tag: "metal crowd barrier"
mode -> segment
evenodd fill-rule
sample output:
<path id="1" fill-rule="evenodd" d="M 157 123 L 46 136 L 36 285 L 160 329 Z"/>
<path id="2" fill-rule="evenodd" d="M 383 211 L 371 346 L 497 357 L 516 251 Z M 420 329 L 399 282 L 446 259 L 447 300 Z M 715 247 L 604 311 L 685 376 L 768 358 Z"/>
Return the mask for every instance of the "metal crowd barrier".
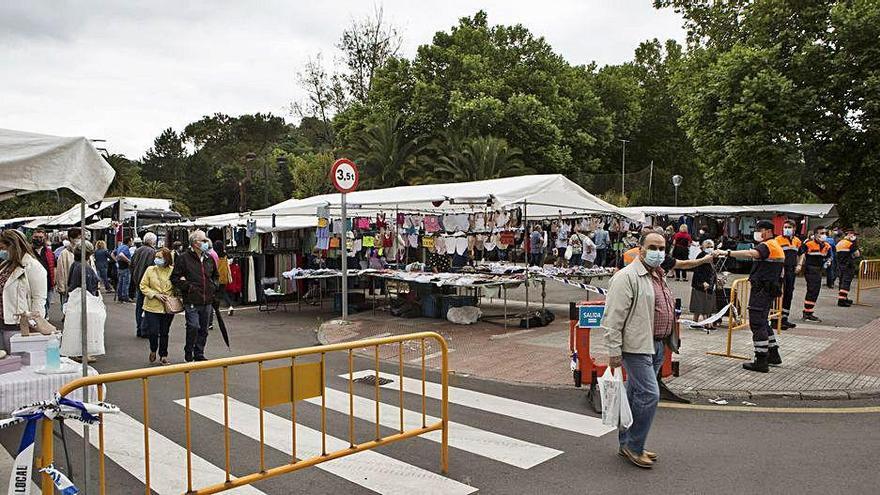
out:
<path id="1" fill-rule="evenodd" d="M 708 355 L 712 355 L 738 359 L 749 360 L 753 358 L 750 356 L 744 356 L 732 353 L 732 336 L 734 331 L 749 328 L 749 318 L 748 301 L 750 296 L 751 286 L 748 279 L 744 278 L 735 280 L 731 285 L 730 302 L 730 307 L 728 311 L 728 328 L 725 352 L 707 352 Z M 780 296 L 775 302 L 770 312 L 768 319 L 776 322 L 776 326 L 775 330 L 777 335 L 781 333 L 782 329 L 781 325 L 782 319 L 782 297 Z"/>
<path id="2" fill-rule="evenodd" d="M 445 474 L 448 470 L 448 347 L 442 336 L 433 332 L 420 332 L 411 334 L 213 360 L 95 375 L 71 381 L 59 390 L 60 395 L 65 396 L 78 389 L 88 386 L 139 380 L 143 391 L 145 494 L 150 495 L 150 435 L 149 382 L 152 377 L 182 374 L 185 396 L 186 482 L 185 493 L 202 495 L 217 493 L 291 472 L 349 455 L 438 430 L 442 430 L 440 470 Z M 190 377 L 193 372 L 222 368 L 224 417 L 225 482 L 203 487 L 193 487 L 190 393 Z M 259 403 L 260 445 L 259 470 L 236 478 L 231 474 L 228 372 L 230 367 L 255 363 L 259 366 Z M 348 351 L 349 448 L 327 452 L 326 383 L 325 363 L 328 352 Z M 353 350 L 373 347 L 375 351 L 375 439 L 356 443 L 354 423 Z M 397 433 L 382 437 L 380 426 L 380 412 L 379 347 L 397 343 L 399 359 L 399 381 L 400 423 Z M 272 467 L 265 466 L 264 408 L 288 403 L 291 408 L 291 420 L 293 424 L 291 462 Z M 403 355 L 405 342 L 416 342 L 421 346 L 422 426 L 408 430 L 404 429 Z M 321 396 L 321 420 L 322 454 L 314 457 L 297 460 L 296 421 L 297 401 Z M 426 400 L 426 339 L 433 339 L 440 346 L 442 371 L 441 380 L 442 392 L 440 421 L 427 425 Z M 41 426 L 42 456 L 37 462 L 42 469 L 53 463 L 53 422 L 44 419 Z M 99 493 L 103 495 L 106 489 L 104 424 L 102 419 L 98 427 L 99 473 Z M 41 487 L 43 495 L 53 495 L 54 487 L 49 474 L 42 474 Z M 264 367 L 265 362 L 289 358 L 289 366 Z M 321 361 L 297 363 L 298 357 L 319 355 Z M 103 400 L 104 386 L 98 386 L 98 401 Z"/>
<path id="3" fill-rule="evenodd" d="M 880 288 L 880 259 L 872 259 L 870 260 L 862 260 L 859 265 L 858 269 L 856 289 L 856 295 L 855 304 L 861 304 L 860 300 L 861 292 L 868 289 Z"/>

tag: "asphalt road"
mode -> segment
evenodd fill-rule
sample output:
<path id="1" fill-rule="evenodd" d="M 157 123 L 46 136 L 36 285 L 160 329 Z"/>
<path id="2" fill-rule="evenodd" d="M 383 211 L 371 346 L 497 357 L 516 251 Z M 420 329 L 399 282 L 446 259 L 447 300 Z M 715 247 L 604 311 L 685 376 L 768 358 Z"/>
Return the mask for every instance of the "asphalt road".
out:
<path id="1" fill-rule="evenodd" d="M 880 475 L 874 466 L 880 449 L 880 414 L 856 412 L 862 406 L 880 406 L 880 401 L 832 403 L 762 403 L 758 406 L 810 408 L 837 408 L 836 413 L 752 412 L 660 408 L 648 443 L 662 458 L 652 471 L 639 470 L 617 456 L 615 432 L 601 434 L 598 420 L 568 414 L 595 416 L 587 406 L 583 389 L 549 389 L 508 385 L 455 376 L 452 386 L 485 394 L 472 401 L 467 392 L 453 391 L 454 404 L 450 406 L 450 420 L 482 431 L 469 430 L 471 436 L 452 433 L 459 446 L 450 448 L 449 479 L 439 478 L 439 444 L 424 438 L 411 439 L 352 457 L 257 483 L 244 493 L 286 494 L 439 493 L 533 494 L 554 493 L 840 493 L 876 493 Z M 151 474 L 155 493 L 178 493 L 186 491 L 184 407 L 176 402 L 184 397 L 182 378 L 157 378 L 150 382 Z M 310 307 L 299 314 L 294 307 L 290 313 L 258 313 L 254 310 L 240 311 L 228 320 L 233 348 L 227 353 L 216 332 L 209 337 L 208 358 L 245 354 L 315 345 L 317 322 L 333 316 Z M 139 383 L 111 384 L 106 399 L 120 406 L 124 415 L 108 421 L 107 493 L 143 493 L 143 424 L 142 391 Z M 204 371 L 192 376 L 192 447 L 195 465 L 213 482 L 221 481 L 225 464 L 222 413 L 209 396 L 223 391 L 220 371 Z M 231 414 L 235 431 L 230 434 L 232 473 L 240 476 L 260 469 L 258 417 L 252 408 L 259 402 L 256 366 L 230 370 L 230 396 L 235 399 Z M 102 373 L 147 366 L 147 343 L 133 335 L 133 305 L 121 305 L 108 300 L 107 354 L 95 364 Z M 289 462 L 290 407 L 270 408 L 274 416 L 267 420 L 265 464 L 269 467 Z M 321 429 L 320 406 L 300 402 L 296 410 L 300 453 L 321 437 L 302 428 Z M 347 382 L 337 376 L 348 372 L 347 353 L 327 357 L 328 387 L 347 393 Z M 348 415 L 331 411 L 327 412 L 328 433 L 348 444 Z M 182 360 L 183 318 L 178 316 L 172 328 L 171 357 L 175 361 Z M 74 475 L 81 473 L 82 442 L 71 429 L 67 433 Z M 374 422 L 357 418 L 355 423 L 358 442 L 375 436 Z M 10 453 L 16 449 L 21 429 L 0 432 L 0 441 Z M 420 415 L 421 402 L 417 395 L 406 393 L 404 406 Z M 382 391 L 381 403 L 398 406 L 396 388 Z M 355 394 L 368 400 L 373 397 L 374 387 L 356 383 Z M 371 360 L 355 358 L 355 370 L 371 369 Z M 427 399 L 428 414 L 439 415 L 439 401 Z M 406 376 L 419 378 L 419 368 L 406 368 Z M 62 448 L 56 447 L 56 461 L 64 467 Z M 573 423 L 585 426 L 580 432 L 564 428 Z M 396 365 L 382 365 L 383 372 L 396 373 Z M 9 473 L 1 472 L 0 491 Z M 428 373 L 428 381 L 439 381 L 436 373 Z M 393 433 L 393 428 L 382 427 L 383 434 Z"/>

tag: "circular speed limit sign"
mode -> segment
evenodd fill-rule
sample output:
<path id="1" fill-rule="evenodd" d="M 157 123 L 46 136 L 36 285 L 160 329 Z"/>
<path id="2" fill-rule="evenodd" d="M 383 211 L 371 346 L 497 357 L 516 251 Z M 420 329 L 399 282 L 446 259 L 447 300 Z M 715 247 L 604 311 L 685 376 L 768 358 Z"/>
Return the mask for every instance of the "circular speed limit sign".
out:
<path id="1" fill-rule="evenodd" d="M 331 169 L 331 179 L 334 186 L 340 193 L 348 193 L 354 191 L 358 185 L 359 177 L 359 173 L 356 165 L 350 159 L 341 158 L 334 163 Z"/>

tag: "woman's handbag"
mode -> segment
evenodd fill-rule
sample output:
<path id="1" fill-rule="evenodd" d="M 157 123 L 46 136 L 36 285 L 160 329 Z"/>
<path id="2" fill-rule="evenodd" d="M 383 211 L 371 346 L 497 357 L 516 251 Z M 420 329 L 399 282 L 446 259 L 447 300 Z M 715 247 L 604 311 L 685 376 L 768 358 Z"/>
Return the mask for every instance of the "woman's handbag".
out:
<path id="1" fill-rule="evenodd" d="M 164 298 L 162 298 L 164 309 L 166 314 L 175 314 L 180 313 L 184 311 L 184 307 L 181 298 L 174 296 L 167 296 Z"/>

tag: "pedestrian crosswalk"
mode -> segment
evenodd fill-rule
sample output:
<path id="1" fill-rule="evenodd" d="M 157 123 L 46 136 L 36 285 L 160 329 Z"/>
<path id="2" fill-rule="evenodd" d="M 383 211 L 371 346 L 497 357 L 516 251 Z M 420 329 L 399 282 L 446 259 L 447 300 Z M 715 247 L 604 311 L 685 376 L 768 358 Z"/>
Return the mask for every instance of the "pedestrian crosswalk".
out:
<path id="1" fill-rule="evenodd" d="M 463 452 L 503 469 L 525 471 L 552 461 L 564 451 L 542 443 L 552 442 L 553 435 L 540 435 L 541 427 L 589 437 L 599 437 L 613 431 L 598 418 L 458 387 L 449 387 L 451 418 L 449 425 L 450 456 Z M 466 495 L 480 491 L 479 480 L 440 475 L 438 467 L 441 432 L 436 431 L 400 443 L 417 452 L 429 446 L 424 456 L 397 458 L 403 450 L 369 450 L 317 464 L 314 476 L 331 476 L 360 487 L 362 491 L 389 495 L 430 494 Z M 230 431 L 237 435 L 236 445 L 250 442 L 250 452 L 260 440 L 259 408 L 247 401 L 230 396 L 225 405 L 222 393 L 190 397 L 191 419 L 202 436 L 202 442 L 194 442 L 192 457 L 193 488 L 224 482 L 225 470 L 198 454 L 205 438 L 218 439 L 215 451 L 207 454 L 222 464 L 222 432 L 227 409 Z M 186 442 L 179 428 L 164 431 L 167 436 L 150 428 L 150 483 L 154 493 L 166 494 L 186 492 Z M 105 449 L 107 464 L 123 470 L 144 484 L 147 474 L 144 465 L 144 424 L 122 412 L 114 415 L 105 415 Z M 321 455 L 324 440 L 327 452 L 349 448 L 348 431 L 336 438 L 329 429 L 325 438 L 317 425 L 301 418 L 315 419 L 322 403 L 321 396 L 299 403 L 296 428 L 296 458 L 302 459 Z M 355 421 L 373 428 L 377 412 L 373 386 L 356 385 L 354 398 L 350 398 L 347 384 L 331 380 L 327 385 L 323 401 L 336 422 L 353 408 Z M 380 372 L 380 376 L 392 381 L 381 385 L 378 420 L 386 435 L 400 429 L 400 377 Z M 264 410 L 264 436 L 267 454 L 292 456 L 292 420 Z M 403 377 L 403 428 L 408 430 L 422 426 L 422 380 Z M 465 417 L 462 407 L 480 411 L 478 417 L 503 416 L 522 423 L 532 432 L 528 441 L 513 435 L 491 431 L 493 422 L 480 420 L 480 427 L 454 420 Z M 440 383 L 425 381 L 425 394 L 436 412 L 442 389 Z M 269 493 L 278 485 L 261 485 L 259 489 L 253 486 L 241 487 L 230 492 L 255 495 Z M 177 398 L 170 406 L 171 417 L 182 418 L 186 400 Z M 374 375 L 376 371 L 365 370 L 354 373 L 354 379 Z M 97 428 L 90 428 L 90 439 L 93 446 L 98 444 Z M 425 422 L 430 425 L 441 420 L 425 412 Z M 75 433 L 82 436 L 82 425 L 68 424 Z M 248 473 L 235 470 L 244 469 L 233 462 L 232 471 L 240 476 Z M 291 475 L 285 487 L 295 486 L 296 473 Z M 152 426 L 157 425 L 158 413 L 154 413 Z M 361 434 L 355 441 L 367 440 Z M 277 465 L 267 461 L 267 468 Z"/>

